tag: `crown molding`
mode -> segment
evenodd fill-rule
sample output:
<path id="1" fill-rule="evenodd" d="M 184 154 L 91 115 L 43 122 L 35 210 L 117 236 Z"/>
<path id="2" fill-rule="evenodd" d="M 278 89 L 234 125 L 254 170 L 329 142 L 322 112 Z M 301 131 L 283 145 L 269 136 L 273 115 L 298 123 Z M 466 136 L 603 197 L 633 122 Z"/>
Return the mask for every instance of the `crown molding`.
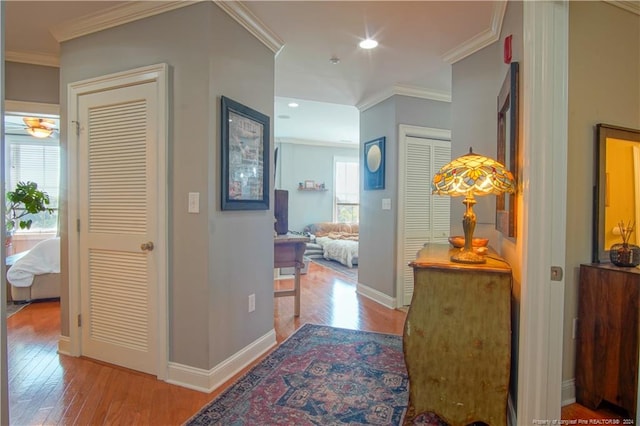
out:
<path id="1" fill-rule="evenodd" d="M 628 11 L 637 14 L 635 15 L 640 15 L 640 1 L 636 0 L 603 0 L 610 4 Z"/>
<path id="2" fill-rule="evenodd" d="M 160 14 L 196 3 L 197 1 L 183 0 L 181 1 L 165 1 L 159 2 L 141 1 L 131 2 L 102 10 L 58 25 L 51 28 L 50 31 L 53 36 L 59 43 L 131 22 Z"/>
<path id="3" fill-rule="evenodd" d="M 398 84 L 393 86 L 394 94 L 431 100 L 438 101 L 447 102 L 451 102 L 451 92 L 440 91 L 429 89 L 423 88 L 416 86 Z"/>
<path id="4" fill-rule="evenodd" d="M 53 67 L 59 67 L 59 56 L 46 53 L 32 52 L 5 51 L 4 60 L 10 62 L 23 63 L 37 65 Z"/>
<path id="5" fill-rule="evenodd" d="M 499 40 L 507 5 L 507 1 L 498 1 L 494 3 L 491 23 L 491 27 L 473 37 L 447 52 L 441 58 L 449 64 L 453 64 L 480 50 L 485 47 Z"/>
<path id="6" fill-rule="evenodd" d="M 283 40 L 268 27 L 255 15 L 240 1 L 211 0 L 216 4 L 231 17 L 259 40 L 277 55 L 285 44 Z"/>
<path id="7" fill-rule="evenodd" d="M 276 137 L 275 139 L 275 143 L 286 144 L 304 145 L 313 146 L 329 147 L 340 148 L 351 148 L 351 149 L 359 147 L 359 142 L 334 142 L 313 140 L 296 138 Z"/>
<path id="8" fill-rule="evenodd" d="M 49 30 L 58 42 L 62 42 L 138 20 L 160 14 L 197 3 L 198 0 L 179 0 L 158 2 L 138 1 L 116 6 L 108 9 L 84 16 L 53 27 Z M 241 2 L 237 1 L 210 0 L 218 6 L 277 55 L 285 43 Z"/>
<path id="9" fill-rule="evenodd" d="M 388 89 L 378 93 L 368 98 L 364 101 L 355 106 L 362 112 L 395 95 L 408 96 L 422 99 L 446 102 L 451 102 L 451 93 L 407 85 L 397 84 Z"/>

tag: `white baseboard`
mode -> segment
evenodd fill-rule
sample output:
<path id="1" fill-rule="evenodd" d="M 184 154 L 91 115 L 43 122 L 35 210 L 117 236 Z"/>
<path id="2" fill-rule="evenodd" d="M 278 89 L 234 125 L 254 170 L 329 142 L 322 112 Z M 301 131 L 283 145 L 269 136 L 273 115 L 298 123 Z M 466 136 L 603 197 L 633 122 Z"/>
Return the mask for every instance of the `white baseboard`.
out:
<path id="1" fill-rule="evenodd" d="M 276 345 L 276 338 L 275 329 L 272 330 L 211 369 L 207 370 L 193 367 L 171 362 L 169 361 L 167 382 L 173 384 L 202 392 L 209 393 L 221 385 L 248 365 Z"/>
<path id="2" fill-rule="evenodd" d="M 570 379 L 562 382 L 561 397 L 561 406 L 565 406 L 576 402 L 575 387 L 575 379 Z"/>
<path id="3" fill-rule="evenodd" d="M 358 283 L 356 289 L 357 293 L 374 301 L 388 308 L 392 309 L 396 309 L 396 299 L 381 292 L 365 285 L 361 283 Z"/>
<path id="4" fill-rule="evenodd" d="M 70 337 L 61 335 L 59 336 L 58 347 L 58 353 L 60 354 L 67 355 L 71 356 L 71 342 Z"/>

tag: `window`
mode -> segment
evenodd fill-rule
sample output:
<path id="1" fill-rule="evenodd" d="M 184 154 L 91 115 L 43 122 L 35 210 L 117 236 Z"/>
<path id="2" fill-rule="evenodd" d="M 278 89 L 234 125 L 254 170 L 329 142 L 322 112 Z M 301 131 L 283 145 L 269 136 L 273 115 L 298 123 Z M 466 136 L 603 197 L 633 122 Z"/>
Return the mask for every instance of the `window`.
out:
<path id="1" fill-rule="evenodd" d="M 43 139 L 39 139 L 26 134 L 22 120 L 22 116 L 7 116 L 5 118 L 5 138 L 7 149 L 7 164 L 6 191 L 12 191 L 18 182 L 32 181 L 38 184 L 38 188 L 46 192 L 50 198 L 49 208 L 54 209 L 53 214 L 45 212 L 34 215 L 28 215 L 22 218 L 34 220 L 30 230 L 16 230 L 20 233 L 48 233 L 57 232 L 59 190 L 60 156 L 59 138 L 56 131 L 52 136 Z M 56 128 L 59 126 L 56 118 Z"/>
<path id="2" fill-rule="evenodd" d="M 355 223 L 359 223 L 359 163 L 352 159 L 334 159 L 334 188 L 335 192 L 334 207 L 334 221 L 338 222 Z"/>

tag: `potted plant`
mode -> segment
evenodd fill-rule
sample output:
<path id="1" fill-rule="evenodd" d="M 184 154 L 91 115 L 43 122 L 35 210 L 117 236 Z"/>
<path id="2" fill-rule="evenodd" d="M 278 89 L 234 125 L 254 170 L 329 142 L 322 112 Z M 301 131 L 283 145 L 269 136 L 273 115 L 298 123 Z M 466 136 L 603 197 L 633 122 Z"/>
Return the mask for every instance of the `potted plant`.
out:
<path id="1" fill-rule="evenodd" d="M 7 244 L 10 244 L 10 238 L 16 229 L 30 229 L 32 223 L 32 219 L 21 219 L 27 215 L 46 211 L 52 213 L 53 209 L 47 207 L 50 202 L 49 195 L 45 192 L 38 189 L 37 183 L 29 181 L 25 182 L 18 182 L 15 189 L 6 193 L 6 220 Z"/>

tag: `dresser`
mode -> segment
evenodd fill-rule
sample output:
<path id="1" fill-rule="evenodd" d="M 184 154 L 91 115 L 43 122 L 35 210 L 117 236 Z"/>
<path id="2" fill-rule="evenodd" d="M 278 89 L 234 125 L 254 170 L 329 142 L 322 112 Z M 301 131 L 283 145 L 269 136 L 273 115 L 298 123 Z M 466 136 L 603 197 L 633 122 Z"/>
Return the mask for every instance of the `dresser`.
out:
<path id="1" fill-rule="evenodd" d="M 638 378 L 638 363 L 640 270 L 636 268 L 624 268 L 606 263 L 601 264 L 585 264 L 580 266 L 580 272 L 578 298 L 578 323 L 576 339 L 576 402 L 595 410 L 604 400 L 626 410 L 629 418 L 636 419 L 636 409 Z"/>
<path id="2" fill-rule="evenodd" d="M 465 425 L 479 421 L 495 426 L 506 425 L 511 352 L 511 296 L 512 274 L 510 266 L 493 252 L 489 253 L 486 264 L 474 265 L 455 263 L 449 260 L 453 249 L 444 244 L 426 244 L 411 265 L 414 270 L 414 292 L 403 332 L 403 349 L 409 377 L 409 404 L 404 424 L 411 424 L 414 418 L 424 412 L 432 412 L 452 426 Z"/>

